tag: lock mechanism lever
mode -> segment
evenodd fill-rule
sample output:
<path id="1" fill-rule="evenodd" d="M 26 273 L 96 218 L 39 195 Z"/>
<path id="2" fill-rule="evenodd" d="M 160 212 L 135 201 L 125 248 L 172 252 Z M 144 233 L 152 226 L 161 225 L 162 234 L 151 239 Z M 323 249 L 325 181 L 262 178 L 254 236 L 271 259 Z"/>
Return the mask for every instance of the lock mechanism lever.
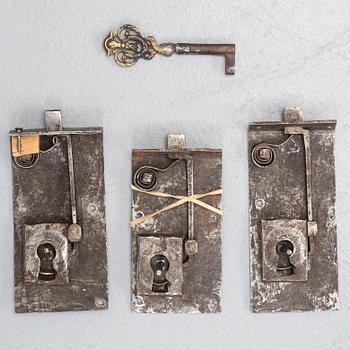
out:
<path id="1" fill-rule="evenodd" d="M 307 214 L 308 220 L 307 224 L 308 236 L 313 236 L 317 234 L 317 224 L 314 220 L 313 215 L 313 207 L 312 184 L 312 176 L 311 153 L 311 139 L 310 130 L 309 130 L 297 124 L 302 122 L 302 118 L 301 109 L 296 107 L 288 107 L 284 109 L 284 121 L 289 123 L 292 125 L 284 127 L 284 133 L 287 135 L 302 135 L 303 139 L 304 149 L 305 154 L 306 184 L 307 210 Z"/>
<path id="2" fill-rule="evenodd" d="M 194 255 L 198 252 L 198 244 L 194 237 L 194 203 L 190 201 L 187 204 L 187 239 L 185 242 L 185 251 L 189 256 Z M 186 164 L 187 195 L 191 197 L 194 193 L 193 165 L 193 159 L 191 155 L 185 155 L 181 156 L 175 155 L 177 156 L 168 156 L 176 159 L 180 159 L 185 160 Z M 168 149 L 175 150 L 180 150 L 184 149 L 186 144 L 185 139 L 185 135 L 179 134 L 168 134 Z"/>
<path id="3" fill-rule="evenodd" d="M 151 166 L 143 166 L 137 169 L 134 176 L 134 185 L 143 190 L 151 191 L 157 186 L 157 172 L 165 172 L 179 162 L 184 161 L 186 165 L 187 196 L 194 196 L 193 163 L 193 159 L 192 155 L 181 152 L 185 149 L 185 135 L 170 134 L 168 137 L 167 149 L 175 152 L 168 155 L 168 158 L 172 160 L 171 164 L 165 168 L 159 168 Z M 187 238 L 185 242 L 185 253 L 190 256 L 198 253 L 198 244 L 194 237 L 194 204 L 192 201 L 188 201 L 187 206 Z"/>
<path id="4" fill-rule="evenodd" d="M 72 224 L 68 228 L 68 238 L 71 243 L 82 241 L 81 240 L 82 237 L 81 228 L 77 223 L 76 193 L 75 186 L 74 160 L 71 134 L 67 133 L 65 136 L 67 143 L 68 168 L 69 176 L 70 197 Z M 51 110 L 44 113 L 46 130 L 50 132 L 54 132 L 63 131 L 62 123 L 62 119 L 60 110 Z"/>
<path id="5" fill-rule="evenodd" d="M 67 144 L 68 152 L 68 156 L 69 178 L 70 190 L 71 208 L 72 224 L 68 228 L 68 237 L 69 241 L 73 243 L 81 241 L 82 237 L 81 227 L 77 223 L 77 219 L 76 196 L 75 183 L 74 164 L 73 151 L 71 135 L 66 135 Z"/>

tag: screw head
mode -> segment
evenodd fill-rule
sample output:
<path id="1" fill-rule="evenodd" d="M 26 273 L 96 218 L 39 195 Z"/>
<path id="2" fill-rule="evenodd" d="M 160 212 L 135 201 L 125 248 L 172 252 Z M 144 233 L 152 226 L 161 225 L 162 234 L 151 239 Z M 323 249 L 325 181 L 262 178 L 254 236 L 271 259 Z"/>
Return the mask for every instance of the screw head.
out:
<path id="1" fill-rule="evenodd" d="M 264 160 L 269 160 L 271 157 L 271 150 L 267 148 L 261 148 L 259 151 L 259 157 Z"/>
<path id="2" fill-rule="evenodd" d="M 105 299 L 101 298 L 95 298 L 95 303 L 96 307 L 101 308 L 106 308 L 107 303 Z"/>
<path id="3" fill-rule="evenodd" d="M 262 209 L 265 205 L 265 200 L 261 198 L 257 198 L 259 199 L 256 199 L 255 203 L 255 207 L 258 209 Z"/>
<path id="4" fill-rule="evenodd" d="M 275 152 L 270 145 L 264 144 L 259 144 L 253 148 L 252 153 L 252 160 L 255 165 L 259 167 L 266 167 L 270 165 L 274 162 L 275 158 Z"/>
<path id="5" fill-rule="evenodd" d="M 155 171 L 151 168 L 147 166 L 145 166 L 140 168 L 135 172 L 134 179 L 134 185 L 144 190 L 148 190 L 149 191 L 153 189 L 156 185 L 157 181 L 157 175 Z"/>
<path id="6" fill-rule="evenodd" d="M 96 212 L 97 210 L 97 208 L 95 204 L 90 203 L 88 206 L 88 208 L 87 208 L 89 213 L 91 213 L 91 214 Z"/>
<path id="7" fill-rule="evenodd" d="M 144 183 L 149 184 L 153 182 L 154 178 L 154 174 L 147 172 L 143 173 L 142 176 L 141 181 Z"/>

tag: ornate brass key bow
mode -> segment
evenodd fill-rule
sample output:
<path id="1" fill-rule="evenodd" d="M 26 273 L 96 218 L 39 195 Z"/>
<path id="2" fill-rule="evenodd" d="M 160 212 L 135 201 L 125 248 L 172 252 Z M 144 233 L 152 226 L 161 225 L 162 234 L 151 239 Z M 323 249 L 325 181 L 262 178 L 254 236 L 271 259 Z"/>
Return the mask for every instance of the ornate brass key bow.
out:
<path id="1" fill-rule="evenodd" d="M 218 55 L 223 55 L 225 58 L 225 74 L 234 74 L 235 60 L 235 44 L 201 44 L 179 43 L 166 43 L 158 44 L 153 36 L 142 37 L 138 28 L 130 24 L 122 25 L 117 32 L 110 32 L 103 43 L 108 56 L 113 55 L 117 64 L 124 67 L 128 67 L 133 65 L 141 58 L 149 60 L 153 58 L 157 53 L 166 56 L 170 56 L 175 53 L 180 54 Z"/>

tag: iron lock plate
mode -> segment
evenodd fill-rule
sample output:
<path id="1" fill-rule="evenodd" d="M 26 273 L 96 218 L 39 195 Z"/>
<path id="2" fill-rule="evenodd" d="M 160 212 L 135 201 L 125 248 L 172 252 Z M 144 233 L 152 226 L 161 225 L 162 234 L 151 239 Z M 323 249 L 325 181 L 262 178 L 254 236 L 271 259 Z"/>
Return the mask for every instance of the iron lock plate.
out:
<path id="1" fill-rule="evenodd" d="M 162 288 L 162 295 L 182 295 L 183 271 L 183 256 L 182 252 L 183 246 L 183 239 L 178 237 L 166 237 L 166 235 L 162 235 L 159 237 L 149 237 L 139 236 L 138 241 L 139 251 L 137 265 L 137 291 L 138 295 L 159 295 L 158 289 Z M 168 261 L 169 267 L 166 272 L 166 279 L 158 285 L 154 283 L 154 273 L 151 262 L 152 257 L 156 257 L 160 255 L 164 255 Z"/>
<path id="2" fill-rule="evenodd" d="M 132 312 L 145 313 L 201 312 L 206 313 L 219 312 L 221 307 L 221 197 L 222 151 L 209 149 L 186 149 L 183 135 L 170 135 L 168 139 L 168 149 L 144 149 L 132 150 L 132 220 L 131 224 L 132 242 Z M 189 195 L 210 194 L 197 199 L 203 203 L 197 204 L 186 201 Z M 179 201 L 183 201 L 181 205 L 170 207 Z M 201 206 L 208 205 L 208 209 Z"/>
<path id="3" fill-rule="evenodd" d="M 99 310 L 108 308 L 106 237 L 104 197 L 103 148 L 103 133 L 101 128 L 84 128 L 70 129 L 62 128 L 60 111 L 50 111 L 45 113 L 46 129 L 27 130 L 17 129 L 10 132 L 12 155 L 13 188 L 14 242 L 15 268 L 15 312 L 22 312 L 86 310 Z M 35 153 L 18 155 L 28 135 L 39 137 L 39 149 Z"/>
<path id="4" fill-rule="evenodd" d="M 68 224 L 59 224 L 55 223 L 55 224 L 24 225 L 24 283 L 42 284 L 46 284 L 49 282 L 39 279 L 38 277 L 40 273 L 40 267 L 41 263 L 37 251 L 38 247 L 45 244 L 50 244 L 55 248 L 56 255 L 52 262 L 52 267 L 55 272 L 55 278 L 51 281 L 56 285 L 64 285 L 69 283 L 68 258 L 68 241 L 67 234 Z"/>
<path id="5" fill-rule="evenodd" d="M 278 220 L 261 220 L 262 246 L 262 280 L 266 282 L 284 282 L 307 281 L 308 273 L 308 246 L 307 227 L 306 220 L 286 219 Z M 279 242 L 282 242 L 281 249 L 283 249 L 283 242 L 288 246 L 293 247 L 291 253 L 286 255 L 284 260 L 276 251 Z"/>
<path id="6" fill-rule="evenodd" d="M 332 120 L 316 121 L 302 121 L 300 109 L 295 108 L 286 108 L 283 122 L 258 122 L 250 124 L 248 134 L 249 160 L 250 226 L 250 263 L 251 285 L 251 307 L 253 312 L 332 310 L 338 310 L 338 277 L 335 209 L 335 173 L 334 134 L 336 122 Z"/>

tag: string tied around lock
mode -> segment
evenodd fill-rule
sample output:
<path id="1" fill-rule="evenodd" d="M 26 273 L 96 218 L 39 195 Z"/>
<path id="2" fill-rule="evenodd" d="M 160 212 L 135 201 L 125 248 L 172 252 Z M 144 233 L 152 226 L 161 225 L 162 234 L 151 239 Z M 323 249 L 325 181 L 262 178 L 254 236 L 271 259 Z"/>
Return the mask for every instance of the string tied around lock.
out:
<path id="1" fill-rule="evenodd" d="M 223 193 L 223 189 L 220 189 L 208 192 L 207 193 L 195 194 L 189 196 L 177 195 L 172 195 L 167 193 L 159 192 L 151 192 L 137 188 L 136 186 L 132 185 L 131 187 L 133 191 L 144 193 L 154 196 L 158 197 L 178 199 L 174 202 L 153 213 L 135 219 L 130 222 L 131 227 L 135 226 L 163 212 L 174 208 L 186 203 L 191 202 L 200 206 L 208 210 L 221 216 L 223 215 L 223 211 L 208 204 L 199 199 L 209 196 L 221 195 Z"/>

